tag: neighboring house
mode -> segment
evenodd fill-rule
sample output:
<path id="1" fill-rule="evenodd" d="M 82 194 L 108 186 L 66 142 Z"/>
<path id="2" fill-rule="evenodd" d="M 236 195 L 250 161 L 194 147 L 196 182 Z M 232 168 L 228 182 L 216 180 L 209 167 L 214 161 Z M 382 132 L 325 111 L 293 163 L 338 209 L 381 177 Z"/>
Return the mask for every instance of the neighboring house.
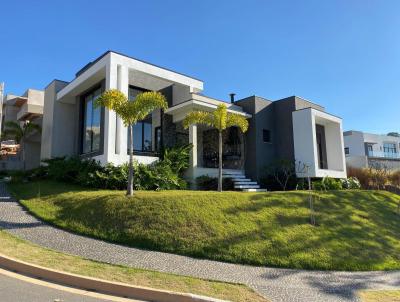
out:
<path id="1" fill-rule="evenodd" d="M 1 123 L 0 127 L 1 133 L 4 131 L 5 123 L 9 121 L 17 122 L 21 125 L 27 122 L 31 122 L 40 125 L 42 124 L 43 109 L 44 101 L 44 91 L 29 89 L 21 96 L 10 94 L 3 97 L 1 113 Z M 26 137 L 24 146 L 26 157 L 26 169 L 31 169 L 39 166 L 40 164 L 41 134 L 36 131 L 27 137 Z M 20 169 L 24 166 L 18 155 L 9 154 L 8 156 L 2 156 L 0 163 L 0 170 L 11 170 Z M 1 138 L 0 141 L 6 140 L 8 138 Z"/>
<path id="2" fill-rule="evenodd" d="M 234 173 L 245 174 L 256 180 L 260 179 L 265 165 L 279 158 L 300 161 L 308 165 L 310 177 L 346 177 L 341 119 L 324 112 L 324 108 L 298 97 L 292 97 L 273 102 L 255 96 L 229 103 L 202 95 L 203 84 L 201 80 L 114 52 L 108 51 L 79 71 L 71 82 L 55 80 L 46 87 L 41 152 L 42 159 L 61 156 L 77 155 L 94 158 L 104 164 L 108 163 L 121 164 L 128 161 L 128 140 L 127 129 L 115 113 L 103 108 L 95 108 L 92 103 L 103 91 L 114 88 L 120 90 L 133 100 L 138 93 L 149 90 L 162 92 L 167 98 L 169 107 L 166 111 L 156 110 L 147 118 L 134 127 L 134 149 L 135 159 L 144 163 L 150 163 L 158 159 L 157 152 L 160 148 L 189 143 L 194 144 L 187 176 L 192 182 L 197 176 L 204 175 L 217 176 L 217 132 L 204 126 L 193 125 L 186 131 L 182 126 L 182 121 L 187 114 L 193 110 L 213 111 L 222 103 L 226 104 L 229 112 L 239 114 L 249 119 L 250 125 L 249 131 L 243 136 L 236 127 L 228 129 L 224 135 L 224 173 Z M 298 176 L 306 176 L 300 172 Z"/>
<path id="3" fill-rule="evenodd" d="M 376 167 L 386 168 L 392 170 L 400 169 L 400 137 L 392 135 L 383 135 L 366 133 L 359 131 L 346 131 L 344 133 L 345 153 L 347 166 L 363 168 Z"/>

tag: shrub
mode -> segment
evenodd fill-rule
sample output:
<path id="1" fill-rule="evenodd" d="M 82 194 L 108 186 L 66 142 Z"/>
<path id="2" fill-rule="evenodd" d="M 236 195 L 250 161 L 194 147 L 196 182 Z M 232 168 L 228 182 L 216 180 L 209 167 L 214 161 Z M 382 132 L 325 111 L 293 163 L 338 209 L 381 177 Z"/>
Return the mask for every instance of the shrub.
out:
<path id="1" fill-rule="evenodd" d="M 121 190 L 126 188 L 128 176 L 128 165 L 115 166 L 112 164 L 107 164 L 106 166 L 100 167 L 93 172 L 91 171 L 84 171 L 78 174 L 77 182 L 83 185 L 96 188 L 100 188 L 116 190 Z"/>
<path id="2" fill-rule="evenodd" d="M 297 183 L 296 174 L 296 169 L 297 167 L 296 162 L 290 160 L 282 159 L 274 161 L 268 165 L 264 168 L 264 174 L 260 182 L 264 186 L 271 191 L 281 190 L 285 191 L 288 189 L 294 189 Z"/>
<path id="3" fill-rule="evenodd" d="M 162 190 L 181 189 L 185 189 L 187 185 L 186 181 L 181 178 L 170 166 L 162 161 L 159 161 L 152 164 L 148 165 L 137 163 L 135 164 L 134 173 L 134 185 L 136 189 L 141 190 Z"/>
<path id="4" fill-rule="evenodd" d="M 369 168 L 358 168 L 348 167 L 347 172 L 348 176 L 357 178 L 361 184 L 361 188 L 366 189 L 384 189 L 386 185 L 391 185 L 399 187 L 400 185 L 400 172 L 399 170 L 391 172 L 387 167 L 380 165 L 376 164 Z"/>
<path id="5" fill-rule="evenodd" d="M 92 159 L 82 159 L 79 157 L 62 157 L 43 161 L 45 165 L 37 169 L 33 177 L 46 178 L 64 182 L 77 184 L 89 187 L 107 189 L 126 189 L 129 171 L 127 164 L 116 166 L 109 164 L 103 166 L 98 162 Z M 164 151 L 163 159 L 155 162 L 149 165 L 135 163 L 134 172 L 134 188 L 141 190 L 160 190 L 183 189 L 187 187 L 187 183 L 182 177 L 184 170 L 188 167 L 189 157 L 189 152 L 192 146 L 189 145 L 175 148 L 169 148 Z M 19 177 L 26 178 L 25 173 Z"/>
<path id="6" fill-rule="evenodd" d="M 213 191 L 217 190 L 218 186 L 218 178 L 214 177 L 211 177 L 207 175 L 203 175 L 196 178 L 196 181 L 197 189 L 207 191 Z M 223 178 L 223 190 L 234 190 L 234 184 L 231 178 Z"/>
<path id="7" fill-rule="evenodd" d="M 366 169 L 352 167 L 348 167 L 347 170 L 347 174 L 349 178 L 353 177 L 359 180 L 362 189 L 368 189 L 370 186 L 370 174 L 368 170 Z"/>
<path id="8" fill-rule="evenodd" d="M 355 177 L 350 177 L 346 179 L 341 179 L 341 181 L 343 189 L 360 189 L 361 187 L 360 181 Z"/>
<path id="9" fill-rule="evenodd" d="M 328 177 L 325 177 L 321 180 L 313 181 L 312 186 L 314 190 L 326 191 L 327 190 L 339 190 L 343 189 L 342 183 L 341 180 Z"/>
<path id="10" fill-rule="evenodd" d="M 189 158 L 190 152 L 193 147 L 191 143 L 187 145 L 179 146 L 171 148 L 166 148 L 163 153 L 162 160 L 161 162 L 171 168 L 173 172 L 182 176 L 184 172 L 188 167 L 189 163 Z"/>
<path id="11" fill-rule="evenodd" d="M 400 187 L 400 170 L 397 170 L 395 171 L 389 176 L 390 182 L 393 186 Z"/>
<path id="12" fill-rule="evenodd" d="M 100 163 L 92 159 L 82 159 L 79 157 L 61 157 L 53 159 L 44 160 L 45 165 L 47 168 L 47 176 L 51 179 L 62 181 L 70 183 L 77 183 L 86 182 L 85 178 L 87 174 L 94 173 L 102 169 Z"/>

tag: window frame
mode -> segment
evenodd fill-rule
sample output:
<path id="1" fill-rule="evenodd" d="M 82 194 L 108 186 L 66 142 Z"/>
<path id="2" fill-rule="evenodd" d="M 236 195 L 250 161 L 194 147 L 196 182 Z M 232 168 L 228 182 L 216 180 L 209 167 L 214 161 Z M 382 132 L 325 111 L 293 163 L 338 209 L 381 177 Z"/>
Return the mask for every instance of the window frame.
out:
<path id="1" fill-rule="evenodd" d="M 104 80 L 92 86 L 88 89 L 81 93 L 79 97 L 79 131 L 78 138 L 79 142 L 78 147 L 78 152 L 79 156 L 84 158 L 87 157 L 92 157 L 102 155 L 104 154 L 104 129 L 105 111 L 104 106 L 100 107 L 100 143 L 99 150 L 84 153 L 84 141 L 85 137 L 84 134 L 84 130 L 86 114 L 85 109 L 86 105 L 85 102 L 85 98 L 89 95 L 93 93 L 100 88 L 100 94 L 104 92 L 105 82 Z"/>
<path id="2" fill-rule="evenodd" d="M 140 125 L 141 127 L 141 150 L 135 149 L 134 147 L 133 151 L 133 155 L 153 155 L 156 153 L 153 149 L 153 138 L 152 134 L 153 130 L 153 125 L 152 114 L 148 114 L 150 115 L 143 120 L 139 121 L 134 125 L 132 125 L 132 131 L 135 126 Z M 145 124 L 150 124 L 151 128 L 150 133 L 151 141 L 150 150 L 144 150 L 145 135 Z M 145 92 L 152 91 L 147 89 L 140 87 L 132 85 L 129 85 L 128 90 L 128 97 L 129 101 L 134 101 L 130 99 L 130 89 L 134 89 L 139 91 L 141 92 Z M 129 132 L 128 130 L 127 143 L 127 154 L 129 154 Z M 150 123 L 146 122 L 147 119 L 150 119 L 152 121 Z M 135 141 L 135 137 L 134 135 L 134 139 Z"/>
<path id="3" fill-rule="evenodd" d="M 262 129 L 262 137 L 263 143 L 272 144 L 272 133 L 270 129 Z M 266 142 L 264 134 L 267 133 L 268 133 L 268 139 Z"/>

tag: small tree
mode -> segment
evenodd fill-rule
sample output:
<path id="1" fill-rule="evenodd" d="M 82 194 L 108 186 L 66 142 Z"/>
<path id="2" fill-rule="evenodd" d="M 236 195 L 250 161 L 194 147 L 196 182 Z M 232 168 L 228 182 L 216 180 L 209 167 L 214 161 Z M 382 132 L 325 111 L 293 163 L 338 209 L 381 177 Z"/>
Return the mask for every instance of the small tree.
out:
<path id="1" fill-rule="evenodd" d="M 23 168 L 25 171 L 26 167 L 25 142 L 26 139 L 28 135 L 36 131 L 40 133 L 42 128 L 38 125 L 34 123 L 27 121 L 22 124 L 22 127 L 19 123 L 11 121 L 7 121 L 6 123 L 5 121 L 3 135 L 8 138 L 13 139 L 20 145 L 20 151 L 22 156 Z"/>
<path id="2" fill-rule="evenodd" d="M 187 129 L 190 125 L 195 124 L 203 124 L 218 130 L 219 135 L 218 152 L 219 156 L 218 173 L 218 191 L 221 192 L 222 190 L 222 155 L 223 151 L 222 136 L 224 130 L 230 127 L 234 126 L 238 127 L 243 133 L 247 131 L 248 127 L 248 122 L 246 118 L 241 115 L 227 112 L 227 108 L 225 104 L 220 104 L 214 112 L 196 111 L 190 112 L 185 118 L 183 122 L 184 129 Z"/>
<path id="3" fill-rule="evenodd" d="M 296 173 L 296 163 L 293 161 L 285 159 L 280 159 L 273 162 L 269 165 L 266 168 L 266 175 L 272 177 L 279 185 L 283 191 L 286 191 L 289 181 L 295 177 Z"/>
<path id="4" fill-rule="evenodd" d="M 310 166 L 304 163 L 299 162 L 296 166 L 296 172 L 305 176 L 307 180 L 308 190 L 308 197 L 310 213 L 310 222 L 314 227 L 316 224 L 315 214 L 314 205 L 314 200 L 313 198 L 314 194 L 312 190 L 312 184 L 310 174 Z"/>
<path id="5" fill-rule="evenodd" d="M 104 92 L 95 102 L 95 106 L 103 106 L 111 110 L 115 111 L 118 116 L 120 116 L 124 123 L 128 128 L 130 140 L 129 149 L 129 172 L 127 190 L 127 196 L 133 196 L 133 127 L 138 121 L 142 120 L 153 111 L 156 109 L 165 109 L 168 107 L 166 99 L 160 92 L 144 92 L 137 95 L 134 101 L 129 101 L 127 97 L 123 93 L 118 90 L 113 89 Z"/>

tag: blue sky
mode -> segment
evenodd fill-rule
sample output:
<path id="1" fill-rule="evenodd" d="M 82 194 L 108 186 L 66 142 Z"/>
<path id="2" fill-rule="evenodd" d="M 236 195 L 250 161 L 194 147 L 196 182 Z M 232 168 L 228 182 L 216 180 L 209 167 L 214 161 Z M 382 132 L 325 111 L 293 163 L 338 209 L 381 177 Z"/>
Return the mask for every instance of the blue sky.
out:
<path id="1" fill-rule="evenodd" d="M 19 94 L 29 87 L 42 89 L 53 79 L 71 80 L 77 70 L 107 50 L 115 50 L 202 79 L 205 83 L 204 94 L 227 100 L 229 92 L 235 92 L 239 98 L 254 94 L 273 100 L 292 95 L 297 95 L 324 105 L 329 112 L 343 118 L 345 130 L 353 129 L 381 133 L 400 130 L 400 1 L 339 0 L 333 1 L 266 1 L 204 1 L 117 1 L 3 1 L 2 6 L 0 61 L 0 80 L 5 82 L 7 92 Z"/>

